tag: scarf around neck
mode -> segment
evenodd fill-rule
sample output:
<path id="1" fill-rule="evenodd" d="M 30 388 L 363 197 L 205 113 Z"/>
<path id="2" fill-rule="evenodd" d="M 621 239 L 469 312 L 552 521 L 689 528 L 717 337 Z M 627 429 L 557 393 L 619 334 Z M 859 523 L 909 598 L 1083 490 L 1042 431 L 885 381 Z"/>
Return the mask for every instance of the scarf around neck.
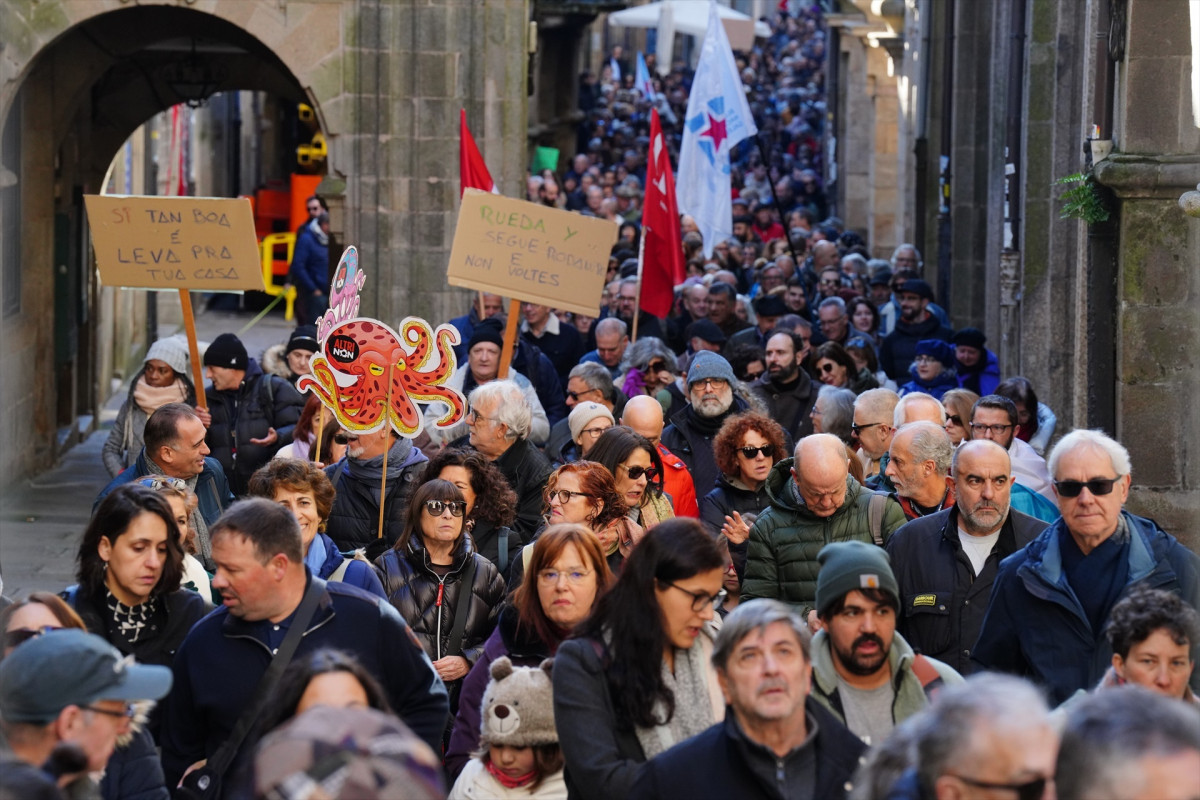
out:
<path id="1" fill-rule="evenodd" d="M 715 722 L 709 687 L 709 661 L 706 655 L 705 639 L 712 635 L 706 627 L 690 649 L 684 650 L 676 648 L 673 673 L 664 659 L 661 669 L 664 685 L 673 692 L 675 700 L 674 712 L 668 721 L 650 728 L 636 727 L 635 732 L 648 760 L 677 744 L 704 731 Z M 662 700 L 657 699 L 653 711 L 657 720 L 665 717 L 666 710 Z"/>
<path id="2" fill-rule="evenodd" d="M 536 769 L 515 778 L 510 777 L 492 763 L 489 757 L 485 764 L 487 772 L 503 786 L 509 789 L 524 787 L 532 783 L 538 776 Z"/>
<path id="3" fill-rule="evenodd" d="M 182 380 L 177 378 L 171 385 L 164 387 L 153 387 L 147 383 L 144 374 L 135 382 L 133 396 L 134 402 L 149 416 L 161 407 L 169 403 L 185 402 L 187 394 L 186 389 Z"/>
<path id="4" fill-rule="evenodd" d="M 316 239 L 321 246 L 327 247 L 329 243 L 329 237 L 321 228 L 317 220 L 314 218 L 308 225 L 309 232 L 313 234 Z"/>

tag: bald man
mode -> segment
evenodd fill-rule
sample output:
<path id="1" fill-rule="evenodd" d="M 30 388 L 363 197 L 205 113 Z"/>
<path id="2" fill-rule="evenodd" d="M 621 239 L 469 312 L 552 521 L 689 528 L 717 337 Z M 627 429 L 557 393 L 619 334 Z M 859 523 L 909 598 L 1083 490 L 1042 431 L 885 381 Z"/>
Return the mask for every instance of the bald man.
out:
<path id="1" fill-rule="evenodd" d="M 663 486 L 665 492 L 670 496 L 676 516 L 699 517 L 698 503 L 692 477 L 684 462 L 661 443 L 661 435 L 664 427 L 663 406 L 654 398 L 644 394 L 630 399 L 626 404 L 621 419 L 621 424 L 628 427 L 651 442 L 657 449 L 664 467 Z"/>
<path id="2" fill-rule="evenodd" d="M 916 650 L 947 663 L 964 675 L 979 669 L 972 665 L 970 656 L 981 629 L 999 563 L 1034 539 L 1048 524 L 1010 508 L 1010 495 L 1013 484 L 1010 457 L 1004 448 L 988 440 L 964 441 L 953 455 L 950 480 L 956 492 L 956 503 L 946 510 L 914 520 L 900 528 L 887 544 L 903 603 L 897 621 L 897 629 Z"/>
<path id="3" fill-rule="evenodd" d="M 796 447 L 794 458 L 782 460 L 772 468 L 765 485 L 772 504 L 758 518 L 750 533 L 746 571 L 742 592 L 743 601 L 764 597 L 788 602 L 810 619 L 814 616 L 819 552 L 829 542 L 855 540 L 884 544 L 905 521 L 904 512 L 893 499 L 864 489 L 849 473 L 849 462 L 845 445 L 835 435 L 817 434 L 802 438 Z"/>

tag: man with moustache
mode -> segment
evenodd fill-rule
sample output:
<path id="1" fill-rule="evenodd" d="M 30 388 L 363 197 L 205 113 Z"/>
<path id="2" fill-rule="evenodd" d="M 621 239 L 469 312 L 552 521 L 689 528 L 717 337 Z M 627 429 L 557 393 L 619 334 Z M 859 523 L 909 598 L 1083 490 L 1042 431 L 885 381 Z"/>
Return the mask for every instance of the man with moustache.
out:
<path id="1" fill-rule="evenodd" d="M 981 627 L 999 562 L 1030 542 L 1047 526 L 1045 522 L 1010 509 L 1010 497 L 1013 481 L 1008 453 L 996 443 L 985 440 L 964 441 L 953 455 L 950 479 L 957 497 L 953 507 L 912 521 L 900 528 L 887 543 L 903 604 L 897 628 L 915 649 L 947 663 L 965 676 L 974 670 L 970 658 Z"/>
<path id="2" fill-rule="evenodd" d="M 810 415 L 818 394 L 814 381 L 802 367 L 803 362 L 809 351 L 808 345 L 798 333 L 782 330 L 777 330 L 767 338 L 765 352 L 767 373 L 751 386 L 751 391 L 765 404 L 769 416 L 780 424 L 795 442 L 812 433 L 812 421 Z"/>
<path id="3" fill-rule="evenodd" d="M 817 557 L 821 567 L 817 585 L 816 602 L 821 628 L 813 638 L 813 696 L 869 745 L 883 741 L 896 725 L 927 707 L 939 687 L 963 682 L 962 676 L 946 663 L 918 654 L 896 630 L 901 594 L 885 549 L 858 540 L 827 544 Z"/>
<path id="4" fill-rule="evenodd" d="M 719 473 L 712 447 L 713 440 L 727 418 L 748 409 L 748 403 L 732 393 L 736 378 L 727 360 L 715 353 L 701 350 L 691 361 L 686 378 L 689 404 L 671 417 L 670 423 L 662 433 L 661 443 L 682 461 L 692 476 L 696 497 L 703 497 L 714 487 Z"/>
<path id="5" fill-rule="evenodd" d="M 882 339 L 879 352 L 879 363 L 890 378 L 900 383 L 908 380 L 909 368 L 915 358 L 917 343 L 922 340 L 935 339 L 950 342 L 954 332 L 929 310 L 934 294 L 928 283 L 920 279 L 911 279 L 904 282 L 895 292 L 900 308 L 900 316 L 893 331 Z"/>

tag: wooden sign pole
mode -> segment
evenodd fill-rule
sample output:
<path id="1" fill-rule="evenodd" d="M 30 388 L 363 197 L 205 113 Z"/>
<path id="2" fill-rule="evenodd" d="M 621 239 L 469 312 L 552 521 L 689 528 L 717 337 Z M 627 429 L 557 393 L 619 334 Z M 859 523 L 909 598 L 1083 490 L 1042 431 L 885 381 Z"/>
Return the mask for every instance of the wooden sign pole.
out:
<path id="1" fill-rule="evenodd" d="M 502 380 L 508 377 L 509 369 L 514 353 L 518 328 L 521 302 L 519 299 L 514 298 L 510 300 L 507 322 L 498 373 L 498 379 Z"/>
<path id="2" fill-rule="evenodd" d="M 207 410 L 207 405 L 203 377 L 203 368 L 199 353 L 193 310 L 189 289 L 180 289 L 179 294 L 189 349 L 190 358 L 198 408 Z"/>
<path id="3" fill-rule="evenodd" d="M 378 538 L 383 539 L 384 513 L 386 502 L 386 482 L 388 459 L 391 444 L 390 437 L 392 429 L 391 424 L 392 383 L 394 364 L 389 364 L 388 375 L 388 387 L 386 405 L 384 411 L 385 419 L 384 434 L 387 438 L 387 444 L 383 455 L 378 524 Z"/>

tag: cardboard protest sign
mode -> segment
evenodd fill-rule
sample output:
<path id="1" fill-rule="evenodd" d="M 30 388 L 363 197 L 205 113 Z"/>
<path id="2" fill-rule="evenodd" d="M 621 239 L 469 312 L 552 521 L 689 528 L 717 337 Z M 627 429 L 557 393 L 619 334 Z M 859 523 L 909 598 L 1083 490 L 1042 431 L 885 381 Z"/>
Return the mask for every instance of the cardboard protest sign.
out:
<path id="1" fill-rule="evenodd" d="M 86 195 L 85 201 L 100 278 L 103 285 L 158 289 L 184 289 L 214 291 L 264 290 L 264 285 L 250 202 L 246 199 Z"/>
<path id="2" fill-rule="evenodd" d="M 450 284 L 592 316 L 597 316 L 611 248 L 619 231 L 616 223 L 468 188 L 463 195 L 447 275 Z"/>
<path id="3" fill-rule="evenodd" d="M 310 358 L 310 372 L 297 379 L 297 389 L 315 393 L 346 430 L 358 433 L 371 433 L 389 425 L 400 435 L 412 439 L 421 433 L 424 417 L 415 404 L 444 403 L 449 409 L 436 423 L 438 427 L 451 427 L 464 419 L 467 401 L 459 391 L 445 385 L 457 366 L 453 349 L 460 341 L 459 331 L 447 323 L 434 329 L 426 320 L 410 316 L 401 321 L 399 334 L 379 320 L 358 317 L 359 293 L 365 283 L 365 275 L 359 265 L 356 248 L 348 246 L 340 261 L 331 286 L 329 311 L 317 320 L 319 351 Z"/>

